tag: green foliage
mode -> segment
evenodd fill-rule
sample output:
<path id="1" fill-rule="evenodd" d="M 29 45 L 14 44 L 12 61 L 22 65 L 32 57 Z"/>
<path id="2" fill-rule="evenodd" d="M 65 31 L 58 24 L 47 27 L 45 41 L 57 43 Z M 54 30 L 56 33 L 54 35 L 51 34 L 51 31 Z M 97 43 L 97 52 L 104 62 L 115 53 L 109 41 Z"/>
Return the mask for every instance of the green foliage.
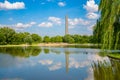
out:
<path id="1" fill-rule="evenodd" d="M 12 44 L 23 44 L 28 43 L 26 44 L 38 43 L 42 41 L 41 37 L 40 36 L 36 34 L 32 34 L 32 36 L 30 33 L 26 32 L 20 33 L 22 32 L 19 33 L 15 32 L 15 30 L 8 27 L 2 27 L 4 28 L 0 28 L 0 43 L 1 45 Z"/>
<path id="2" fill-rule="evenodd" d="M 31 36 L 33 40 L 33 42 L 39 43 L 43 42 L 42 41 L 41 35 L 40 37 L 38 34 L 32 34 Z"/>
<path id="3" fill-rule="evenodd" d="M 96 63 L 94 62 L 92 66 L 93 70 L 93 72 L 94 80 L 120 80 L 120 75 L 119 77 L 120 71 L 120 65 L 119 60 L 117 60 L 110 58 L 110 62 L 105 61 L 101 62 L 103 61 L 99 61 Z"/>
<path id="4" fill-rule="evenodd" d="M 50 42 L 50 37 L 49 36 L 45 36 L 43 39 L 43 42 L 48 43 Z"/>
<path id="5" fill-rule="evenodd" d="M 4 47 L 0 48 L 0 53 L 5 54 L 9 54 L 13 56 L 23 57 L 26 58 L 32 56 L 36 56 L 40 54 L 41 52 L 41 48 L 39 47 Z"/>
<path id="6" fill-rule="evenodd" d="M 120 59 L 120 53 L 110 53 L 106 55 L 108 55 L 108 56 L 113 58 L 116 59 Z"/>
<path id="7" fill-rule="evenodd" d="M 43 50 L 45 54 L 49 54 L 50 50 L 46 48 L 43 49 L 45 50 Z"/>
<path id="8" fill-rule="evenodd" d="M 74 43 L 75 42 L 74 38 L 70 35 L 66 35 L 63 37 L 63 41 L 67 43 Z"/>
<path id="9" fill-rule="evenodd" d="M 64 42 L 73 43 L 81 43 L 79 44 L 86 43 L 93 43 L 94 41 L 93 40 L 93 36 L 81 35 L 76 34 L 74 35 L 66 35 L 63 37 L 64 41 Z"/>
<path id="10" fill-rule="evenodd" d="M 97 22 L 95 26 L 94 25 L 93 36 L 94 43 L 101 43 L 102 37 L 102 27 L 100 25 L 100 21 L 98 19 Z"/>
<path id="11" fill-rule="evenodd" d="M 4 27 L 2 28 L 0 28 L 0 44 L 11 44 L 12 43 L 13 35 L 15 34 L 15 30 L 11 29 L 13 28 Z"/>
<path id="12" fill-rule="evenodd" d="M 81 35 L 76 34 L 74 35 L 66 35 L 62 37 L 63 36 L 58 36 L 52 37 L 50 38 L 50 42 L 55 43 L 59 43 L 63 42 L 68 43 L 81 43 L 79 44 L 86 43 L 94 43 L 94 41 L 93 36 Z M 45 41 L 44 40 L 44 42 L 45 42 Z"/>
<path id="13" fill-rule="evenodd" d="M 13 40 L 13 44 L 23 44 L 24 43 L 24 39 L 25 37 L 23 33 L 17 33 L 13 35 L 14 39 Z"/>
<path id="14" fill-rule="evenodd" d="M 93 35 L 92 35 L 88 37 L 89 41 L 89 43 L 95 43 L 95 40 Z"/>
<path id="15" fill-rule="evenodd" d="M 101 0 L 100 2 L 99 9 L 100 13 L 101 11 L 101 17 L 97 22 L 97 24 L 94 30 L 94 34 L 96 38 L 97 36 L 97 41 L 102 43 L 103 44 L 102 47 L 104 49 L 120 49 L 120 44 L 119 46 L 120 42 L 120 33 L 119 35 L 120 31 L 120 0 Z"/>
<path id="16" fill-rule="evenodd" d="M 4 28 L 0 28 L 0 45 L 1 45 L 5 44 L 3 45 L 10 44 L 26 44 L 39 43 L 43 42 L 48 43 L 50 42 L 55 43 L 59 43 L 63 42 L 68 43 L 81 43 L 79 44 L 84 43 L 91 43 L 95 42 L 93 40 L 93 36 L 81 35 L 76 35 L 78 34 L 72 35 L 59 36 L 59 35 L 51 37 L 47 36 L 44 36 L 42 41 L 41 35 L 40 37 L 38 34 L 31 34 L 27 32 L 20 32 L 18 33 L 14 31 L 16 30 L 6 27 L 2 27 Z"/>
<path id="17" fill-rule="evenodd" d="M 75 43 L 83 43 L 81 42 L 82 40 L 82 36 L 80 35 L 76 35 L 78 34 L 72 36 L 74 39 Z"/>
<path id="18" fill-rule="evenodd" d="M 24 38 L 24 42 L 28 44 L 32 44 L 32 37 L 29 35 L 28 35 Z"/>
<path id="19" fill-rule="evenodd" d="M 63 38 L 60 36 L 54 36 L 56 37 L 51 37 L 51 42 L 57 42 L 58 43 L 63 42 Z"/>
<path id="20" fill-rule="evenodd" d="M 89 37 L 85 35 L 83 35 L 82 38 L 82 43 L 88 43 L 89 41 Z"/>
<path id="21" fill-rule="evenodd" d="M 0 44 L 7 44 L 5 41 L 5 37 L 3 33 L 0 33 Z"/>

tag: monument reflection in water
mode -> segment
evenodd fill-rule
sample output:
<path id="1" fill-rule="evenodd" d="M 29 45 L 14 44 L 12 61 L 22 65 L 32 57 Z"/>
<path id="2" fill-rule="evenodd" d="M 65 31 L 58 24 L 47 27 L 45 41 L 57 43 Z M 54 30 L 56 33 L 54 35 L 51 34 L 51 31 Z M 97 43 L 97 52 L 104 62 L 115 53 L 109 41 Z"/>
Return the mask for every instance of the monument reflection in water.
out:
<path id="1" fill-rule="evenodd" d="M 77 48 L 71 47 L 73 48 L 67 47 L 25 47 L 2 47 L 4 48 L 0 48 L 0 80 L 34 80 L 41 80 L 39 79 L 46 80 L 120 80 L 120 75 L 119 77 L 120 71 L 120 60 L 111 58 L 106 56 L 107 55 L 103 53 L 99 53 L 100 50 L 99 49 L 87 48 Z"/>

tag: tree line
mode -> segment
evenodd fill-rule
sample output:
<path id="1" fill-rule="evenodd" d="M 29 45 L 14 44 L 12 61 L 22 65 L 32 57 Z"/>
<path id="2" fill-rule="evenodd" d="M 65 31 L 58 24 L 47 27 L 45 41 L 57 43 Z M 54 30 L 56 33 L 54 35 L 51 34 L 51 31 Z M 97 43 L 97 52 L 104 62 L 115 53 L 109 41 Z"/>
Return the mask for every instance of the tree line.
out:
<path id="1" fill-rule="evenodd" d="M 0 43 L 1 45 L 12 44 L 26 44 L 24 43 L 32 44 L 33 42 L 36 43 L 40 43 L 42 40 L 41 36 L 40 36 L 37 34 L 31 34 L 27 32 L 19 32 L 19 33 L 14 30 L 14 29 L 7 27 L 4 27 L 0 28 Z"/>
<path id="2" fill-rule="evenodd" d="M 64 43 L 62 42 L 67 43 L 81 43 L 79 44 L 84 43 L 94 43 L 94 41 L 93 36 L 81 35 L 76 34 L 74 35 L 68 35 L 70 34 L 63 36 L 58 36 L 60 35 L 54 36 L 53 37 L 47 36 L 41 37 L 40 35 L 36 34 L 32 33 L 34 34 L 31 34 L 27 32 L 17 32 L 13 29 L 8 27 L 1 27 L 0 30 L 0 45 L 13 44 L 24 44 L 28 43 L 26 44 L 39 43 Z"/>

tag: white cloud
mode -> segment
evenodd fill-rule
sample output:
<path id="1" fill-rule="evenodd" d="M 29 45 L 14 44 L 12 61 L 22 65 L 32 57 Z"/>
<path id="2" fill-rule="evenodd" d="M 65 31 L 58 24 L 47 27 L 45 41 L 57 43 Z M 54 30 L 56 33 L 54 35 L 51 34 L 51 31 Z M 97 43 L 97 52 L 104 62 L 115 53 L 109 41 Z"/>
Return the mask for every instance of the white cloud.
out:
<path id="1" fill-rule="evenodd" d="M 40 27 L 49 27 L 47 28 L 52 27 L 55 25 L 61 25 L 62 23 L 62 22 L 61 18 L 51 16 L 49 17 L 48 18 L 46 21 L 42 22 L 39 24 L 37 25 Z"/>
<path id="2" fill-rule="evenodd" d="M 89 12 L 97 12 L 98 10 L 98 5 L 94 3 L 96 2 L 93 0 L 88 0 L 86 4 L 85 6 L 84 4 L 84 8 Z"/>
<path id="3" fill-rule="evenodd" d="M 22 23 L 17 23 L 16 26 L 18 28 L 23 27 L 27 27 L 29 25 L 25 25 Z"/>
<path id="4" fill-rule="evenodd" d="M 63 7 L 67 4 L 64 2 L 58 2 L 58 5 L 61 7 Z"/>
<path id="5" fill-rule="evenodd" d="M 98 13 L 96 13 L 98 10 L 98 4 L 96 4 L 94 0 L 89 0 L 85 3 L 87 4 L 82 7 L 85 8 L 88 12 L 86 15 L 87 18 L 90 19 L 95 19 L 99 18 L 99 17 Z"/>
<path id="6" fill-rule="evenodd" d="M 86 13 L 88 14 L 86 15 L 88 19 L 96 19 L 100 16 L 98 14 L 91 12 L 90 13 Z"/>
<path id="7" fill-rule="evenodd" d="M 36 22 L 31 22 L 29 23 L 25 23 L 27 24 L 22 23 L 18 23 L 9 25 L 0 24 L 0 27 L 4 27 L 4 26 L 16 28 L 14 29 L 21 29 L 30 27 L 36 24 Z"/>
<path id="8" fill-rule="evenodd" d="M 48 20 L 54 22 L 52 23 L 61 25 L 61 23 L 62 23 L 60 18 L 56 17 L 49 17 Z"/>
<path id="9" fill-rule="evenodd" d="M 69 68 L 79 68 L 84 67 L 89 65 L 89 61 L 85 60 L 87 61 L 80 62 L 78 61 L 74 58 L 69 57 L 71 58 L 70 59 Z"/>
<path id="10" fill-rule="evenodd" d="M 109 61 L 109 58 L 107 57 L 101 57 L 97 54 L 91 54 L 91 56 L 88 56 L 88 60 L 91 61 L 98 62 L 99 61 L 104 62 L 105 61 Z"/>
<path id="11" fill-rule="evenodd" d="M 73 28 L 77 26 L 83 25 L 86 26 L 84 25 L 89 25 L 91 23 L 89 21 L 81 19 L 82 18 L 76 18 L 72 19 L 68 19 L 69 23 L 69 28 Z"/>
<path id="12" fill-rule="evenodd" d="M 3 2 L 5 3 L 0 2 L 0 10 L 5 10 L 18 9 L 24 9 L 25 7 L 25 6 L 24 2 L 19 2 L 11 3 L 6 0 Z"/>
<path id="13" fill-rule="evenodd" d="M 40 63 L 42 65 L 46 66 L 50 71 L 54 71 L 59 69 L 62 68 L 62 63 L 60 62 L 56 62 L 58 63 L 53 62 L 53 60 L 48 59 L 46 60 L 39 60 L 38 63 Z"/>
<path id="14" fill-rule="evenodd" d="M 70 57 L 69 60 L 69 68 L 81 68 L 86 67 L 91 65 L 91 62 L 95 62 L 102 61 L 102 62 L 105 61 L 109 61 L 109 58 L 107 57 L 101 57 L 97 54 L 91 54 L 87 56 L 86 59 L 79 59 L 78 57 L 78 59 L 74 57 Z M 81 61 L 82 61 L 82 62 L 81 63 Z"/>
<path id="15" fill-rule="evenodd" d="M 30 22 L 31 25 L 35 25 L 37 23 L 35 22 Z"/>
<path id="16" fill-rule="evenodd" d="M 69 24 L 73 26 L 76 25 L 88 25 L 89 23 L 89 21 L 84 20 L 80 18 L 76 18 L 72 19 L 69 19 Z"/>
<path id="17" fill-rule="evenodd" d="M 19 28 L 27 28 L 32 26 L 36 24 L 36 22 L 31 22 L 26 24 L 20 23 L 18 23 L 14 25 L 14 27 Z"/>
<path id="18" fill-rule="evenodd" d="M 40 27 L 52 27 L 53 25 L 53 23 L 49 22 L 43 22 L 38 25 Z"/>
<path id="19" fill-rule="evenodd" d="M 54 62 L 51 60 L 41 60 L 37 62 L 41 63 L 43 65 L 50 65 Z"/>
<path id="20" fill-rule="evenodd" d="M 50 71 L 58 70 L 58 69 L 62 68 L 62 64 L 63 63 L 59 62 L 54 65 L 50 67 L 49 68 Z"/>

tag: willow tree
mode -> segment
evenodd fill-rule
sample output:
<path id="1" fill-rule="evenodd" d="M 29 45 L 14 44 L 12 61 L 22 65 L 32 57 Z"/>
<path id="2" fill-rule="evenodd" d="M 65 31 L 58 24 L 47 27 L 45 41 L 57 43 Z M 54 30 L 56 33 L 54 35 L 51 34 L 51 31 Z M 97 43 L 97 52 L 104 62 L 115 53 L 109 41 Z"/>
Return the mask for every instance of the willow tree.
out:
<path id="1" fill-rule="evenodd" d="M 101 16 L 98 22 L 100 24 L 95 26 L 97 27 L 94 29 L 98 32 L 97 33 L 101 34 L 100 35 L 102 45 L 103 43 L 102 48 L 105 49 L 120 49 L 120 44 L 119 46 L 120 42 L 120 0 L 102 0 L 100 1 L 99 10 L 101 14 Z"/>

